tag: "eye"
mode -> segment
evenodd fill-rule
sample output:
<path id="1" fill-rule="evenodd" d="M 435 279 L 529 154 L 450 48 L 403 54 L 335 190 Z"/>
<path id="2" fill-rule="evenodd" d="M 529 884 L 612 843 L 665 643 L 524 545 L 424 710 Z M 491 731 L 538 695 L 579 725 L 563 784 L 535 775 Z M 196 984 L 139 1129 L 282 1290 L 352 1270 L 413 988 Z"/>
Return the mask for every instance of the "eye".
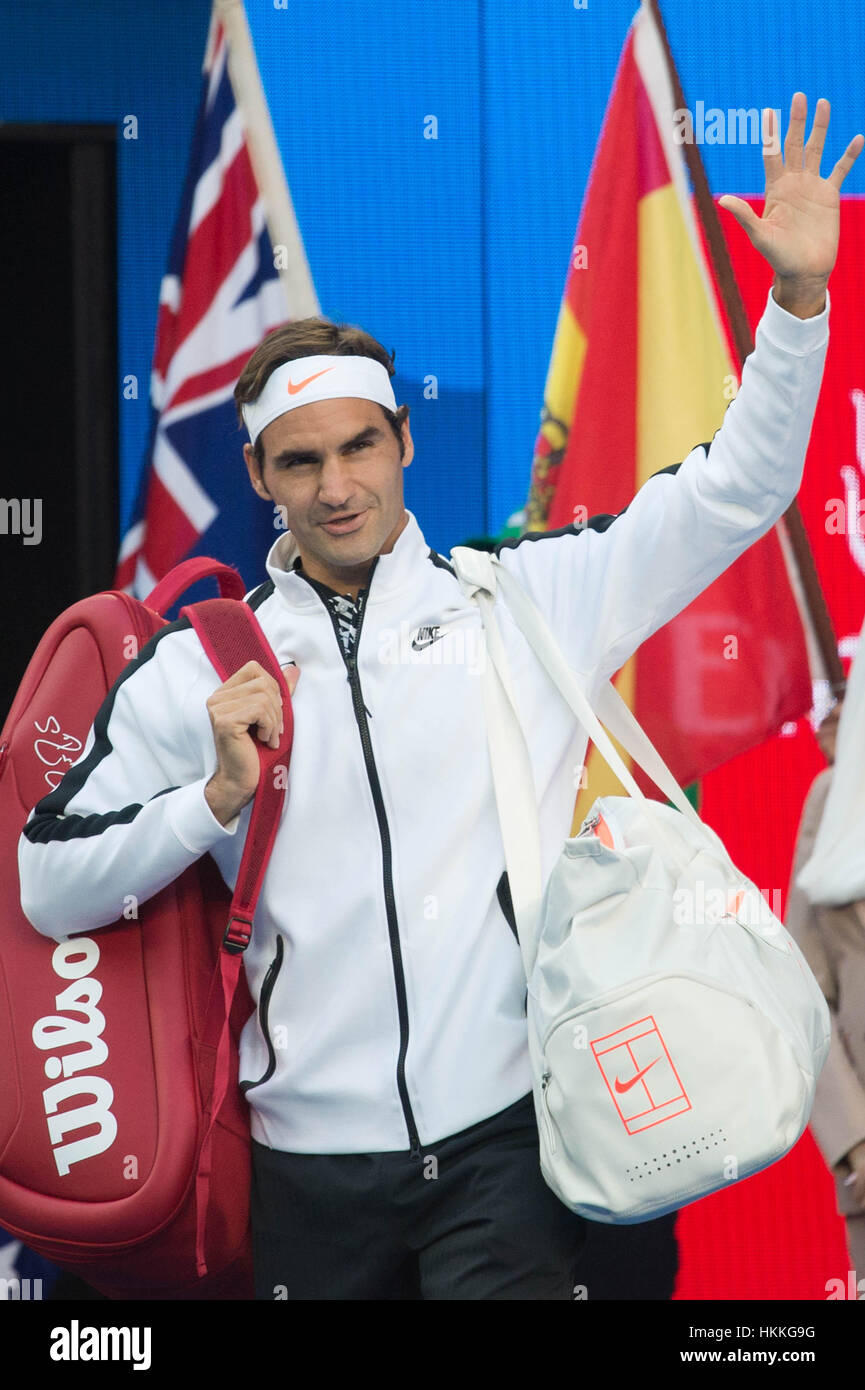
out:
<path id="1" fill-rule="evenodd" d="M 362 440 L 356 442 L 353 446 L 353 448 L 363 448 L 368 447 L 372 444 L 370 440 Z"/>

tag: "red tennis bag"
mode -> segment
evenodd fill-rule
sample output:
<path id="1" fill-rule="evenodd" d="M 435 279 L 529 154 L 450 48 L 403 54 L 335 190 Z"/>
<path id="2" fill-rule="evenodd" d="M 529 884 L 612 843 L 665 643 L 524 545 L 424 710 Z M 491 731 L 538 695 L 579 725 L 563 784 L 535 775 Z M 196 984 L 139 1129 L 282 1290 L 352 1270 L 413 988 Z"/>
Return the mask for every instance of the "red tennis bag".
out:
<path id="1" fill-rule="evenodd" d="M 158 584 L 145 605 L 120 591 L 103 592 L 72 605 L 47 630 L 26 671 L 0 739 L 0 854 L 6 859 L 0 894 L 0 1224 L 28 1246 L 112 1298 L 252 1298 L 249 1228 L 250 1135 L 247 1105 L 238 1088 L 237 1040 L 253 1008 L 240 968 L 284 796 L 285 777 L 272 775 L 277 765 L 287 768 L 293 729 L 288 691 L 280 667 L 251 609 L 241 601 L 245 588 L 239 573 L 208 559 L 187 560 Z M 253 658 L 278 679 L 285 706 L 284 731 L 278 751 L 257 743 L 262 769 L 233 898 L 209 855 L 203 856 L 165 889 L 137 908 L 137 917 L 56 942 L 39 934 L 21 912 L 16 846 L 31 808 L 55 786 L 80 753 L 99 706 L 130 658 L 166 623 L 161 616 L 191 584 L 209 573 L 217 576 L 223 597 L 184 607 L 222 681 Z"/>

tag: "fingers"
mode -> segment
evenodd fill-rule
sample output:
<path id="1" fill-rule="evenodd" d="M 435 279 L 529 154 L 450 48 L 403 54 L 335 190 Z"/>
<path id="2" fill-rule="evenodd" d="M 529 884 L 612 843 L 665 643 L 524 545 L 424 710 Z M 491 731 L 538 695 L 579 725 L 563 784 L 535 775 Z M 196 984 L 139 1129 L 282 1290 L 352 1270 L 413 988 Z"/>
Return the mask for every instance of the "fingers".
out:
<path id="1" fill-rule="evenodd" d="M 215 732 L 236 737 L 255 730 L 257 737 L 276 749 L 284 729 L 282 694 L 277 681 L 256 662 L 248 663 L 222 684 L 205 703 Z"/>
<path id="2" fill-rule="evenodd" d="M 266 693 L 258 695 L 242 694 L 228 699 L 215 710 L 213 716 L 214 727 L 224 734 L 237 737 L 248 731 L 264 742 L 277 748 L 282 727 L 282 712 Z"/>
<path id="3" fill-rule="evenodd" d="M 807 100 L 804 93 L 798 92 L 793 95 L 791 102 L 789 126 L 784 148 L 784 165 L 778 156 L 768 156 L 764 147 L 767 182 L 781 173 L 783 167 L 790 171 L 805 170 L 819 177 L 820 167 L 831 112 L 830 103 L 824 98 L 818 99 L 811 132 L 807 144 L 803 144 L 807 113 Z M 865 145 L 865 137 L 860 133 L 851 141 L 842 157 L 838 160 L 827 181 L 839 189 L 849 171 Z"/>
<path id="4" fill-rule="evenodd" d="M 244 683 L 257 676 L 264 676 L 268 674 L 258 661 L 252 660 L 241 667 L 230 677 L 224 682 L 222 688 L 230 688 Z"/>
<path id="5" fill-rule="evenodd" d="M 865 137 L 860 133 L 855 136 L 848 146 L 844 154 L 838 161 L 829 177 L 828 181 L 834 185 L 839 190 L 844 179 L 865 145 Z"/>
<path id="6" fill-rule="evenodd" d="M 284 716 L 282 692 L 277 680 L 256 661 L 249 661 L 223 683 L 206 702 L 214 732 L 218 739 L 238 739 L 250 734 L 277 750 L 284 731 Z M 301 673 L 294 662 L 281 668 L 285 677 L 289 698 L 293 695 Z"/>
<path id="7" fill-rule="evenodd" d="M 293 695 L 299 679 L 300 671 L 295 662 L 283 667 L 282 669 L 288 688 L 290 696 Z"/>
<path id="8" fill-rule="evenodd" d="M 784 165 L 780 150 L 780 140 L 776 113 L 773 108 L 764 108 L 762 114 L 763 158 L 767 184 L 783 174 Z"/>
<path id="9" fill-rule="evenodd" d="M 260 678 L 265 684 L 269 681 L 273 682 L 276 699 L 280 699 L 279 687 L 272 676 L 255 660 L 251 660 L 242 667 L 223 683 L 221 690 L 229 690 L 256 680 Z M 294 661 L 280 667 L 286 679 L 290 695 L 295 690 L 301 672 Z"/>
<path id="10" fill-rule="evenodd" d="M 747 202 L 733 195 L 725 195 L 719 199 L 719 206 L 723 207 L 733 215 L 746 232 L 750 235 L 753 230 L 759 228 L 760 220 Z"/>
<path id="11" fill-rule="evenodd" d="M 811 132 L 804 151 L 804 168 L 809 171 L 819 176 L 821 158 L 830 117 L 830 105 L 826 99 L 820 98 L 817 103 Z"/>
<path id="12" fill-rule="evenodd" d="M 795 92 L 791 100 L 788 130 L 784 148 L 784 160 L 786 169 L 793 172 L 801 171 L 803 164 L 804 135 L 807 115 L 807 99 L 804 93 Z"/>

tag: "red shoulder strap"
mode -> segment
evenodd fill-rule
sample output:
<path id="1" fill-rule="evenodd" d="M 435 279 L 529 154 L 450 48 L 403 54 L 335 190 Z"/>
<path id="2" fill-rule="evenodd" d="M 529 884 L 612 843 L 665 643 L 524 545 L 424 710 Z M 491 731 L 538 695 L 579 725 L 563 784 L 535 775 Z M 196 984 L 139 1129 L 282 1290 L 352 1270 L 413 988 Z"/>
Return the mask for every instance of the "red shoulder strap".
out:
<path id="1" fill-rule="evenodd" d="M 184 607 L 180 614 L 189 618 L 221 680 L 226 680 L 250 660 L 256 660 L 277 680 L 283 697 L 284 727 L 279 747 L 275 750 L 257 741 L 261 770 L 233 899 L 225 946 L 230 951 L 243 951 L 248 944 L 254 912 L 276 831 L 282 805 L 293 736 L 293 718 L 287 684 L 273 652 L 254 614 L 247 604 L 228 599 L 214 599 Z M 284 770 L 282 776 L 277 775 L 280 766 Z"/>
<path id="2" fill-rule="evenodd" d="M 184 560 L 170 570 L 155 586 L 145 600 L 146 606 L 162 615 L 192 585 L 202 579 L 213 576 L 217 578 L 220 595 L 228 599 L 243 600 L 246 591 L 243 579 L 237 570 L 209 557 L 200 556 Z"/>
<path id="3" fill-rule="evenodd" d="M 284 714 L 283 733 L 276 751 L 257 740 L 260 763 L 260 775 L 218 966 L 223 1003 L 223 1012 L 215 1065 L 211 1103 L 196 1176 L 197 1230 L 196 1252 L 199 1277 L 207 1273 L 204 1242 L 211 1175 L 213 1129 L 228 1086 L 230 1055 L 230 1015 L 243 954 L 250 940 L 254 914 L 279 822 L 293 737 L 293 716 L 287 684 L 274 654 L 249 605 L 230 599 L 215 599 L 184 607 L 180 615 L 188 617 L 220 678 L 226 680 L 250 660 L 256 660 L 277 680 L 282 694 Z"/>

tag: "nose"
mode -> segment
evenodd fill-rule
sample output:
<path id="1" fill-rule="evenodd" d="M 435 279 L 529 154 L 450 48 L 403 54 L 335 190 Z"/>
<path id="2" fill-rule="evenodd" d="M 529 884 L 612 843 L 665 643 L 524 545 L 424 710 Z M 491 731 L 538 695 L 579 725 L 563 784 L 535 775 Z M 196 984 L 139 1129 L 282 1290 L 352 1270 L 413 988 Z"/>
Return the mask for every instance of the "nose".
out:
<path id="1" fill-rule="evenodd" d="M 319 499 L 323 504 L 334 508 L 343 507 L 351 494 L 353 485 L 347 464 L 338 454 L 327 454 L 319 475 Z"/>

